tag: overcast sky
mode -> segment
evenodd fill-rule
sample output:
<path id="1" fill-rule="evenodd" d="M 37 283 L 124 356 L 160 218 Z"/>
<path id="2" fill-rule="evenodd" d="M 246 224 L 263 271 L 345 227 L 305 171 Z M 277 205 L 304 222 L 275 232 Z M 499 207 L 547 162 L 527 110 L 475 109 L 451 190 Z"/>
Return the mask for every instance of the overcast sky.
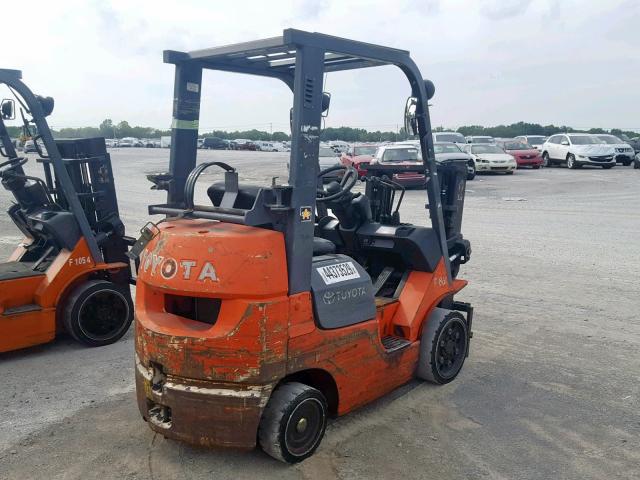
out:
<path id="1" fill-rule="evenodd" d="M 324 0 L 292 1 L 217 1 L 40 0 L 27 2 L 4 2 L 2 9 L 2 46 L 0 50 L 0 67 L 23 70 L 23 78 L 36 92 L 56 98 L 56 109 L 49 123 L 55 127 L 97 125 L 105 118 L 167 129 L 171 121 L 173 66 L 162 64 L 162 50 L 191 50 L 280 35 L 285 27 L 321 32 L 409 50 L 424 75 L 437 85 L 431 115 L 434 126 L 487 125 L 523 121 L 587 128 L 592 127 L 640 129 L 640 1 L 636 0 L 491 0 L 459 1 L 417 0 L 373 1 Z M 275 80 L 211 72 L 204 77 L 201 128 L 288 130 L 288 112 L 292 98 L 285 85 Z M 392 130 L 401 122 L 404 103 L 409 91 L 407 81 L 395 66 L 329 74 L 325 88 L 332 93 L 332 106 L 326 125 Z"/>

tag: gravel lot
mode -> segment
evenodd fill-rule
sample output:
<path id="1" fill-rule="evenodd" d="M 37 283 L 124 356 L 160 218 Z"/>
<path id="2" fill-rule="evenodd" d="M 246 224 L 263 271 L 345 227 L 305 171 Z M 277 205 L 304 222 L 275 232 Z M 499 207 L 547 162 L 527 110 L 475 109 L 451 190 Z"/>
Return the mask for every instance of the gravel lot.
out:
<path id="1" fill-rule="evenodd" d="M 97 349 L 84 349 L 66 338 L 29 350 L 0 355 L 0 479 L 168 479 L 172 478 L 207 479 L 363 479 L 400 477 L 410 479 L 640 479 L 640 303 L 638 242 L 640 237 L 640 171 L 620 166 L 608 171 L 586 168 L 572 172 L 564 168 L 517 171 L 514 176 L 486 175 L 469 182 L 463 229 L 473 248 L 472 260 L 460 273 L 471 282 L 459 298 L 473 302 L 476 312 L 471 355 L 456 382 L 440 388 L 415 381 L 362 410 L 332 422 L 318 454 L 293 468 L 276 462 L 260 452 L 244 453 L 200 450 L 153 435 L 139 416 L 134 399 L 132 330 L 120 343 Z M 146 204 L 163 201 L 163 193 L 151 191 L 143 173 L 168 167 L 168 150 L 112 150 L 122 215 L 131 235 L 147 220 Z M 245 181 L 268 184 L 272 175 L 286 179 L 287 154 L 206 151 L 200 153 L 200 160 L 224 160 L 238 167 Z M 401 211 L 405 221 L 425 223 L 425 191 L 408 191 Z M 16 229 L 4 215 L 0 220 L 0 251 L 5 257 L 20 239 Z M 0 205 L 6 210 L 10 196 L 1 190 Z"/>

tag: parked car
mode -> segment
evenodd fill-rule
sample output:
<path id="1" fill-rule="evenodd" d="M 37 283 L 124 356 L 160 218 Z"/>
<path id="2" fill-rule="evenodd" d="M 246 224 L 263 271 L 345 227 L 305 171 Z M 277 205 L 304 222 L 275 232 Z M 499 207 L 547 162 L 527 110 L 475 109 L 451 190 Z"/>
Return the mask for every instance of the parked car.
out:
<path id="1" fill-rule="evenodd" d="M 346 152 L 342 154 L 340 159 L 342 164 L 346 166 L 353 166 L 357 170 L 360 177 L 366 176 L 366 170 L 377 151 L 378 147 L 375 145 L 352 145 Z"/>
<path id="2" fill-rule="evenodd" d="M 149 139 L 142 139 L 141 142 L 145 148 L 159 148 L 160 144 L 159 140 Z"/>
<path id="3" fill-rule="evenodd" d="M 30 153 L 37 152 L 36 145 L 35 147 L 35 142 L 32 140 L 26 140 L 23 146 L 23 152 L 26 153 Z"/>
<path id="4" fill-rule="evenodd" d="M 476 169 L 475 164 L 471 155 L 463 151 L 456 143 L 450 142 L 434 142 L 435 161 L 440 163 L 445 161 L 463 159 L 467 162 L 467 180 L 473 180 L 476 175 Z"/>
<path id="5" fill-rule="evenodd" d="M 420 149 L 412 144 L 401 143 L 399 144 L 393 144 L 383 145 L 378 148 L 370 164 L 385 165 L 405 165 L 409 166 L 424 165 L 420 155 Z M 392 173 L 390 178 L 395 182 L 405 187 L 424 187 L 426 181 L 426 177 L 423 173 L 413 172 L 403 172 L 399 173 Z"/>
<path id="6" fill-rule="evenodd" d="M 527 144 L 535 148 L 539 151 L 541 151 L 542 146 L 548 137 L 541 135 L 522 135 L 520 136 L 516 136 L 515 139 Z"/>
<path id="7" fill-rule="evenodd" d="M 466 152 L 470 154 L 475 164 L 477 173 L 486 172 L 503 172 L 506 174 L 513 174 L 517 167 L 516 159 L 497 145 L 482 143 L 480 144 L 469 144 L 464 147 Z"/>
<path id="8" fill-rule="evenodd" d="M 118 140 L 114 139 L 105 139 L 105 143 L 107 148 L 113 148 L 118 147 Z"/>
<path id="9" fill-rule="evenodd" d="M 621 163 L 625 166 L 629 166 L 634 161 L 635 155 L 635 151 L 630 145 L 614 135 L 608 134 L 597 134 L 593 135 L 599 143 L 601 143 L 612 146 L 615 150 L 615 159 L 617 163 Z"/>
<path id="10" fill-rule="evenodd" d="M 640 137 L 633 137 L 635 138 L 631 138 L 628 143 L 629 143 L 636 153 L 639 153 L 640 151 Z"/>
<path id="11" fill-rule="evenodd" d="M 120 139 L 118 143 L 119 147 L 129 148 L 134 147 L 141 147 L 144 145 L 143 144 L 139 139 L 131 137 L 125 137 L 121 139 Z"/>
<path id="12" fill-rule="evenodd" d="M 245 150 L 256 151 L 257 147 L 255 143 L 250 140 L 246 139 L 235 139 L 234 142 L 236 151 L 237 150 Z"/>
<path id="13" fill-rule="evenodd" d="M 338 154 L 330 147 L 326 146 L 320 146 L 319 149 L 319 164 L 320 170 L 323 170 L 332 167 L 341 165 L 340 158 Z M 323 176 L 323 182 L 329 182 L 334 180 L 338 180 L 344 172 L 341 170 L 337 170 L 326 174 L 328 175 Z"/>
<path id="14" fill-rule="evenodd" d="M 543 163 L 546 166 L 551 166 L 555 164 L 566 164 L 568 168 L 574 169 L 586 165 L 599 166 L 605 169 L 612 168 L 616 164 L 614 147 L 600 144 L 589 134 L 571 133 L 569 134 L 559 134 L 553 135 L 544 143 L 542 151 Z"/>
<path id="15" fill-rule="evenodd" d="M 229 148 L 227 141 L 221 138 L 217 137 L 204 137 L 202 147 L 204 149 L 225 150 Z"/>
<path id="16" fill-rule="evenodd" d="M 471 144 L 493 144 L 495 143 L 495 139 L 493 137 L 489 136 L 467 136 L 466 138 L 465 136 L 466 143 Z"/>
<path id="17" fill-rule="evenodd" d="M 450 142 L 462 145 L 467 143 L 465 137 L 461 134 L 457 132 L 449 131 L 444 132 L 435 132 L 432 134 L 434 143 L 445 142 Z"/>
<path id="18" fill-rule="evenodd" d="M 522 141 L 514 139 L 508 139 L 506 140 L 498 140 L 497 145 L 503 149 L 507 153 L 511 155 L 515 158 L 518 168 L 528 166 L 534 169 L 538 169 L 542 166 L 543 161 L 539 151 L 532 146 Z"/>

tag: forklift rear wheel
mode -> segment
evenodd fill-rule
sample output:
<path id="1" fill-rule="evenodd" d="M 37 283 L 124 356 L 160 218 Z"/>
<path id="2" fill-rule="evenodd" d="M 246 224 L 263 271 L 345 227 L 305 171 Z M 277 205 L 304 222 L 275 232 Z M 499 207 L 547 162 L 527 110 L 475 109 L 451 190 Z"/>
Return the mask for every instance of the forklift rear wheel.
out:
<path id="1" fill-rule="evenodd" d="M 467 354 L 469 341 L 467 325 L 463 315 L 456 311 L 450 311 L 443 315 L 435 315 L 427 321 L 423 329 L 422 337 L 420 345 L 420 358 L 417 373 L 418 378 L 438 384 L 445 384 L 454 380 L 462 368 Z"/>
<path id="2" fill-rule="evenodd" d="M 274 391 L 263 413 L 259 426 L 258 437 L 260 445 L 264 452 L 276 459 L 288 463 L 297 463 L 311 456 L 320 444 L 325 432 L 327 415 L 327 403 L 325 397 L 319 390 L 304 384 L 296 382 L 290 382 L 282 385 Z"/>
<path id="3" fill-rule="evenodd" d="M 133 304 L 129 290 L 120 287 L 113 282 L 102 280 L 90 280 L 76 287 L 67 299 L 63 314 L 63 322 L 67 331 L 75 340 L 88 346 L 101 346 L 113 343 L 120 339 L 128 330 L 133 318 Z"/>

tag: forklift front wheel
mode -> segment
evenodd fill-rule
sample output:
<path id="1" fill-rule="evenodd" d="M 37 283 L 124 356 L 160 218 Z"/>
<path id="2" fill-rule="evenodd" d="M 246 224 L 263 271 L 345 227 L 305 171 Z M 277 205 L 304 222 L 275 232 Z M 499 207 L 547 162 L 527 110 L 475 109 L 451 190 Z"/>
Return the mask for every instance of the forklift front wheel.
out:
<path id="1" fill-rule="evenodd" d="M 467 354 L 469 342 L 468 328 L 464 316 L 459 312 L 436 308 L 424 324 L 420 347 L 420 357 L 417 372 L 417 376 L 422 379 L 437 384 L 445 384 L 454 380 L 462 368 Z"/>
<path id="2" fill-rule="evenodd" d="M 298 382 L 290 382 L 282 385 L 274 391 L 264 411 L 259 426 L 258 437 L 260 445 L 264 452 L 276 459 L 288 463 L 297 463 L 311 456 L 320 444 L 325 432 L 327 415 L 327 403 L 325 397 L 319 390 Z"/>
<path id="3" fill-rule="evenodd" d="M 112 282 L 103 280 L 91 280 L 77 286 L 67 299 L 63 313 L 63 321 L 66 331 L 77 341 L 91 347 L 107 345 L 115 342 L 121 338 L 128 330 L 133 318 L 133 303 L 128 288 L 124 289 Z"/>

